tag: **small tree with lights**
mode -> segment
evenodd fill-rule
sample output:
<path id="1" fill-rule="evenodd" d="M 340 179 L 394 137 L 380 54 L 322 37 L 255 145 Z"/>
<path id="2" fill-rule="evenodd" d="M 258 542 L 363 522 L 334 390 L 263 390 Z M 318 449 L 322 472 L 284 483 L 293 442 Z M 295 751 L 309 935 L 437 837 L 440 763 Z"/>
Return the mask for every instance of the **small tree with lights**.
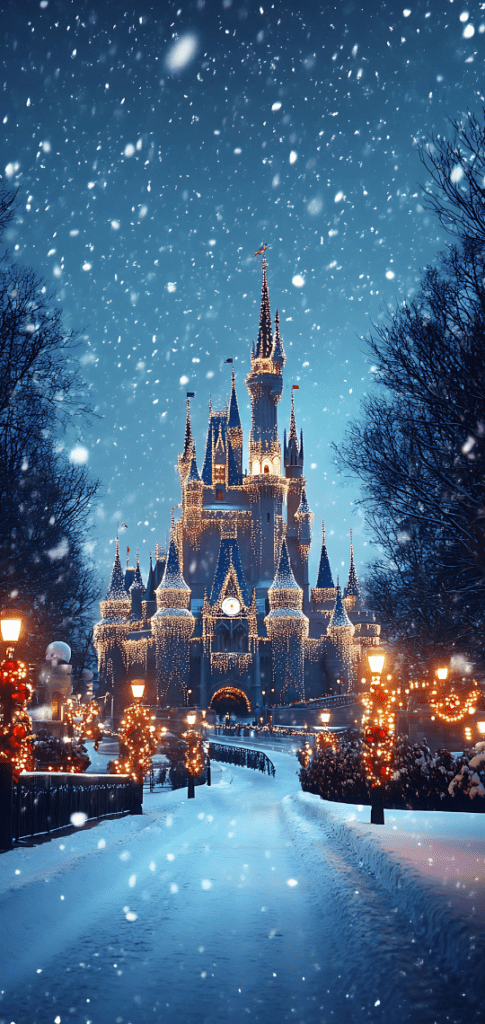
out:
<path id="1" fill-rule="evenodd" d="M 151 759 L 157 748 L 158 734 L 155 719 L 149 708 L 140 704 L 145 685 L 143 680 L 134 680 L 131 685 L 135 703 L 127 708 L 119 731 L 120 755 L 118 759 L 110 762 L 110 772 L 116 774 L 128 774 L 135 782 L 143 783 L 144 779 L 151 769 Z"/>
<path id="2" fill-rule="evenodd" d="M 103 736 L 103 730 L 100 723 L 100 710 L 97 701 L 93 699 L 86 703 L 79 703 L 76 705 L 72 698 L 68 698 L 65 719 L 68 722 L 69 728 L 74 740 L 80 742 L 84 739 L 88 739 L 94 741 L 94 749 L 98 750 L 100 741 Z"/>
<path id="3" fill-rule="evenodd" d="M 32 695 L 32 690 L 26 680 L 27 674 L 27 667 L 25 663 L 13 658 L 14 646 L 18 641 L 22 625 L 22 616 L 13 607 L 1 613 L 0 620 L 2 639 L 6 646 L 6 657 L 0 665 L 0 762 L 10 766 L 13 780 L 18 783 L 20 772 L 34 769 L 32 720 L 27 712 L 27 705 Z"/>

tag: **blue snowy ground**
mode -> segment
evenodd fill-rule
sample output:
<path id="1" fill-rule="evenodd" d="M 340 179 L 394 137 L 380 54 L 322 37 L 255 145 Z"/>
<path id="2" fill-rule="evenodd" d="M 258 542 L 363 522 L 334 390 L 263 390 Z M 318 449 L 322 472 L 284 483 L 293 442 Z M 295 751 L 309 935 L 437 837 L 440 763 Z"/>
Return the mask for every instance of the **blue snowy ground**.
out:
<path id="1" fill-rule="evenodd" d="M 213 764 L 213 787 L 197 787 L 195 800 L 187 801 L 185 790 L 146 795 L 143 816 L 109 821 L 32 848 L 17 849 L 0 857 L 0 918 L 2 922 L 0 1024 L 143 1024 L 150 1021 L 172 1024 L 237 1024 L 250 1018 L 262 1024 L 326 1024 L 332 1022 L 385 1024 L 466 1024 L 483 1021 L 480 961 L 485 929 L 484 816 L 388 812 L 385 826 L 369 826 L 369 808 L 329 804 L 300 791 L 295 758 L 282 751 L 269 752 L 277 770 L 275 779 L 243 768 Z"/>

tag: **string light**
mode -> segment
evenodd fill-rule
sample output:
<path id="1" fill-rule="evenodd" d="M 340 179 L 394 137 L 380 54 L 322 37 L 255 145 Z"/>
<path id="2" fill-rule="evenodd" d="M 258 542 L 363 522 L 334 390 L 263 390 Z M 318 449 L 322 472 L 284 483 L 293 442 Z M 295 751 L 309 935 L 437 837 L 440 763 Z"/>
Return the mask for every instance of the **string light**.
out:
<path id="1" fill-rule="evenodd" d="M 126 748 L 126 753 L 110 763 L 112 774 L 127 774 L 136 781 L 142 781 L 149 772 L 151 767 L 151 758 L 157 747 L 158 739 L 158 730 L 155 723 L 156 718 L 147 707 L 137 704 L 132 704 L 126 711 L 119 730 L 120 751 Z"/>
<path id="2" fill-rule="evenodd" d="M 32 695 L 32 689 L 26 681 L 27 675 L 27 665 L 21 661 L 6 659 L 1 663 L 0 670 L 0 760 L 12 763 L 14 781 L 18 782 L 21 772 L 34 769 L 32 721 L 26 709 Z"/>

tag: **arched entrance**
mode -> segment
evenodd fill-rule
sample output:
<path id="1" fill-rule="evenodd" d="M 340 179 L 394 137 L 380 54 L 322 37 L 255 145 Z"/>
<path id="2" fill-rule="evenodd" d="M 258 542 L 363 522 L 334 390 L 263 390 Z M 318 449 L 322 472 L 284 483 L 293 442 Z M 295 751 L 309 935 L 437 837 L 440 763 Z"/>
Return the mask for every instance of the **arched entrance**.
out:
<path id="1" fill-rule="evenodd" d="M 210 709 L 216 712 L 217 715 L 224 716 L 228 714 L 232 716 L 246 715 L 251 712 L 251 707 L 249 699 L 242 689 L 232 686 L 225 686 L 217 690 L 210 702 Z"/>

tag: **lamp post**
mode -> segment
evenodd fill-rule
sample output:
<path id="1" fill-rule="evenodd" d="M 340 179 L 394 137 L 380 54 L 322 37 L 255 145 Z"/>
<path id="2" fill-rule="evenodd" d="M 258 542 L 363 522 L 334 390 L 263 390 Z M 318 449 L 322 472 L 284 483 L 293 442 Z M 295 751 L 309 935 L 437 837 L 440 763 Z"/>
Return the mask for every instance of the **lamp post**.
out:
<path id="1" fill-rule="evenodd" d="M 202 771 L 204 764 L 204 753 L 202 736 L 191 728 L 195 725 L 197 715 L 195 711 L 187 713 L 186 720 L 190 730 L 184 734 L 187 745 L 186 749 L 185 766 L 188 773 L 188 788 L 187 795 L 188 799 L 195 797 L 195 777 Z"/>
<path id="2" fill-rule="evenodd" d="M 485 721 L 481 720 L 477 722 L 477 727 L 479 732 L 481 736 L 485 736 Z"/>
<path id="3" fill-rule="evenodd" d="M 371 780 L 372 795 L 371 812 L 371 824 L 384 824 L 384 812 L 381 786 L 390 773 L 390 766 L 395 724 L 394 712 L 390 705 L 390 694 L 381 686 L 381 677 L 385 660 L 385 652 L 381 647 L 370 648 L 367 656 L 372 677 L 369 691 L 361 696 L 365 709 L 362 719 L 363 739 L 363 759 L 367 777 Z"/>
<path id="4" fill-rule="evenodd" d="M 335 749 L 335 744 L 333 735 L 329 731 L 328 727 L 331 716 L 330 711 L 325 711 L 320 714 L 320 720 L 322 723 L 323 727 L 322 731 L 318 733 L 316 740 L 316 747 L 317 751 L 322 751 L 329 747 Z"/>
<path id="5" fill-rule="evenodd" d="M 13 782 L 18 782 L 21 771 L 33 768 L 32 740 L 32 722 L 26 710 L 31 694 L 30 688 L 26 682 L 27 666 L 21 661 L 13 660 L 14 646 L 18 641 L 22 626 L 22 615 L 11 606 L 0 613 L 0 630 L 2 639 L 6 646 L 6 655 L 0 666 L 0 849 L 11 849 L 13 840 L 12 832 Z"/>

